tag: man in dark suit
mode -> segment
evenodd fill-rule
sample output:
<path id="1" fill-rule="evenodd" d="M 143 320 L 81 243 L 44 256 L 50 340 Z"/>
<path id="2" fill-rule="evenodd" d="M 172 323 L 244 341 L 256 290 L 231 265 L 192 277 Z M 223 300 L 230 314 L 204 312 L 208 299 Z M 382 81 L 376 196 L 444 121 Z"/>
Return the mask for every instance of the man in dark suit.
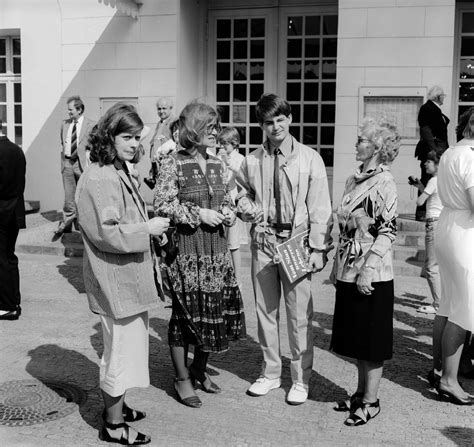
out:
<path id="1" fill-rule="evenodd" d="M 15 246 L 20 227 L 25 229 L 25 209 L 23 196 L 25 184 L 26 161 L 22 148 L 9 141 L 2 131 L 2 121 L 0 121 L 0 320 L 17 320 L 21 313 L 20 300 L 21 302 L 18 260 L 15 254 Z"/>
<path id="2" fill-rule="evenodd" d="M 428 90 L 426 103 L 421 106 L 418 116 L 418 121 L 420 129 L 420 140 L 416 146 L 415 157 L 420 160 L 421 176 L 420 181 L 425 187 L 431 176 L 426 171 L 425 164 L 428 153 L 433 150 L 440 155 L 448 148 L 448 141 L 447 128 L 450 120 L 447 116 L 443 114 L 441 109 L 446 95 L 441 87 L 435 85 Z M 416 209 L 416 220 L 424 220 L 426 209 L 424 204 Z"/>
<path id="3" fill-rule="evenodd" d="M 86 150 L 89 135 L 95 123 L 84 116 L 84 112 L 85 108 L 84 104 L 79 96 L 73 96 L 67 99 L 67 104 L 69 119 L 62 121 L 60 133 L 62 151 L 61 152 L 61 170 L 65 195 L 63 211 L 63 219 L 60 223 L 56 232 L 56 236 L 60 236 L 64 233 L 71 232 L 73 223 L 76 223 L 76 206 L 74 201 L 77 183 L 81 174 L 89 163 L 88 159 L 89 155 Z"/>

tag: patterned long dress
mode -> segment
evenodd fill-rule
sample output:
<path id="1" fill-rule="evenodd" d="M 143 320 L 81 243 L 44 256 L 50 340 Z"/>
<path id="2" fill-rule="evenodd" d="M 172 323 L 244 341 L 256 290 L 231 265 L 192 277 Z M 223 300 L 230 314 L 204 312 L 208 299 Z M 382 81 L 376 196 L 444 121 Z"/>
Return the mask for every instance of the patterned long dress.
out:
<path id="1" fill-rule="evenodd" d="M 227 350 L 229 340 L 235 340 L 245 335 L 245 321 L 241 294 L 236 280 L 223 225 L 213 227 L 200 223 L 199 208 L 206 208 L 218 211 L 224 206 L 233 207 L 224 180 L 222 162 L 216 157 L 207 155 L 205 176 L 195 158 L 183 150 L 163 159 L 155 191 L 154 202 L 154 211 L 157 216 L 169 217 L 176 228 L 178 256 L 166 265 L 173 302 L 168 334 L 169 346 L 198 345 L 206 352 L 222 352 Z"/>

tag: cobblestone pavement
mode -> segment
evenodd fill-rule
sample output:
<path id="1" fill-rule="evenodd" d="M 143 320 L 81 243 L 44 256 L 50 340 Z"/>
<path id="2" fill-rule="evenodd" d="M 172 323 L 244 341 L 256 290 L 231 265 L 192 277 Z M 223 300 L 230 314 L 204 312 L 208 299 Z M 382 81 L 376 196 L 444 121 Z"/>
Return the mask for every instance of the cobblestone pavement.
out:
<path id="1" fill-rule="evenodd" d="M 247 339 L 234 344 L 228 353 L 210 356 L 209 371 L 224 391 L 217 396 L 198 391 L 204 407 L 190 410 L 177 402 L 172 387 L 173 372 L 166 340 L 170 308 L 164 304 L 150 315 L 151 387 L 129 391 L 128 400 L 132 406 L 148 411 L 148 418 L 133 425 L 152 436 L 152 446 L 207 445 L 211 446 L 336 445 L 445 445 L 474 446 L 474 411 L 472 407 L 459 407 L 440 400 L 434 392 L 428 389 L 424 377 L 429 369 L 431 356 L 430 339 L 433 317 L 417 314 L 415 309 L 428 293 L 425 279 L 410 277 L 396 277 L 396 292 L 394 342 L 394 358 L 386 364 L 380 390 L 381 414 L 363 427 L 350 428 L 343 425 L 345 415 L 333 411 L 334 403 L 353 392 L 356 382 L 356 370 L 353 362 L 335 355 L 328 350 L 330 338 L 334 300 L 334 290 L 327 280 L 328 267 L 314 279 L 315 312 L 314 319 L 314 362 L 308 402 L 296 407 L 285 404 L 285 397 L 291 385 L 289 373 L 289 358 L 284 311 L 281 319 L 284 367 L 282 388 L 271 392 L 266 397 L 254 398 L 246 396 L 245 390 L 259 374 L 261 355 L 256 338 L 256 321 L 248 268 L 245 273 L 243 292 L 246 309 L 248 335 Z M 80 258 L 20 254 L 23 300 L 23 314 L 17 322 L 0 321 L 0 383 L 15 380 L 61 381 L 76 385 L 87 393 L 87 400 L 73 413 L 63 418 L 37 425 L 13 427 L 0 426 L 0 445 L 5 446 L 85 446 L 106 445 L 97 438 L 102 408 L 98 387 L 98 364 L 102 346 L 99 319 L 89 312 L 82 282 Z M 474 394 L 474 381 L 464 380 L 464 387 Z M 244 251 L 244 266 L 249 266 L 249 253 Z"/>

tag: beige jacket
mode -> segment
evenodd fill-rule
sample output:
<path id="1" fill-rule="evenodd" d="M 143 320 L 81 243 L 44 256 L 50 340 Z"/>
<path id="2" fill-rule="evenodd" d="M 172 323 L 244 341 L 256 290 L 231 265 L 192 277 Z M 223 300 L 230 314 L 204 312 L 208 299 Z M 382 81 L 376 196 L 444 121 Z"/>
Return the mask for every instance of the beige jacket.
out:
<path id="1" fill-rule="evenodd" d="M 147 227 L 147 216 L 143 199 L 135 191 L 126 173 L 122 170 L 118 170 L 113 164 L 102 166 L 93 162 L 80 177 L 76 193 L 76 200 L 79 222 L 85 246 L 84 261 L 84 280 L 90 308 L 92 312 L 118 319 L 138 314 L 154 307 L 158 304 L 158 293 L 156 288 L 151 249 L 150 238 Z"/>
<path id="2" fill-rule="evenodd" d="M 310 229 L 309 240 L 310 247 L 317 251 L 326 252 L 332 248 L 332 240 L 330 235 L 332 227 L 332 212 L 325 166 L 318 152 L 304 145 L 293 139 L 294 152 L 283 169 L 288 178 L 291 185 L 291 193 L 293 201 L 292 232 L 296 234 L 305 229 Z M 245 157 L 236 179 L 239 192 L 237 199 L 245 196 L 256 204 L 264 212 L 263 225 L 268 221 L 268 209 L 270 184 L 273 173 L 273 164 L 272 157 L 266 145 L 263 145 Z"/>

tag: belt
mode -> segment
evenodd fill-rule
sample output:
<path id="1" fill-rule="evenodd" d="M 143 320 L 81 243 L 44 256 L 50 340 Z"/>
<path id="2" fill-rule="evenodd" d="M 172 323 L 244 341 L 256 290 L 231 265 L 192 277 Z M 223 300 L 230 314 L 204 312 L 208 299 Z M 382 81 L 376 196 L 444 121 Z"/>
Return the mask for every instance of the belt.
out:
<path id="1" fill-rule="evenodd" d="M 292 224 L 290 223 L 273 223 L 269 222 L 268 225 L 278 231 L 288 231 L 292 230 Z"/>

